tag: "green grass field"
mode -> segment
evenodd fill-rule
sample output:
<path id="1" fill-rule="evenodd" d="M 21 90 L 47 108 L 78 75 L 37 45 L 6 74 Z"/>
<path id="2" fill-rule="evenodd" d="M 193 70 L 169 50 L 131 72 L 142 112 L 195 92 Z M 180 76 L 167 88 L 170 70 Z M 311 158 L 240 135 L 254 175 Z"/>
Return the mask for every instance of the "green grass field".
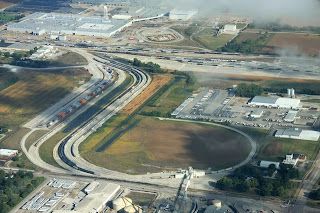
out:
<path id="1" fill-rule="evenodd" d="M 214 37 L 212 28 L 208 27 L 201 27 L 201 24 L 195 25 L 197 24 L 192 24 L 188 26 L 175 26 L 171 28 L 184 36 L 184 40 L 173 44 L 184 47 L 188 47 L 205 48 L 212 50 L 215 50 L 221 47 L 222 47 L 231 40 L 234 36 L 232 35 L 225 35 L 215 36 Z"/>
<path id="2" fill-rule="evenodd" d="M 83 65 L 87 65 L 88 63 L 86 59 L 82 56 L 74 52 L 68 52 L 60 56 L 51 63 L 54 63 L 56 65 L 65 66 L 76 65 L 78 66 Z"/>
<path id="3" fill-rule="evenodd" d="M 306 100 L 302 100 L 302 102 L 313 103 L 320 103 L 320 99 L 310 99 Z"/>
<path id="4" fill-rule="evenodd" d="M 320 142 L 289 139 L 276 138 L 274 137 L 269 136 L 265 138 L 264 143 L 261 148 L 259 154 L 258 158 L 262 160 L 278 160 L 284 158 L 286 154 L 295 153 L 303 154 L 306 155 L 308 160 L 314 160 L 319 150 L 319 143 Z"/>
<path id="5" fill-rule="evenodd" d="M 53 152 L 54 148 L 63 138 L 67 136 L 67 133 L 59 132 L 58 132 L 43 144 L 40 146 L 39 150 L 40 158 L 47 163 L 57 167 L 61 167 L 60 166 L 55 160 L 53 156 Z"/>
<path id="6" fill-rule="evenodd" d="M 204 47 L 211 50 L 215 50 L 219 48 L 224 46 L 227 43 L 234 38 L 234 35 L 224 35 L 224 34 L 217 36 L 213 36 L 212 28 L 205 28 L 194 36 L 194 40 L 196 41 Z"/>
<path id="7" fill-rule="evenodd" d="M 28 150 L 32 144 L 36 141 L 41 138 L 41 136 L 45 135 L 48 131 L 49 130 L 38 130 L 34 132 L 27 138 L 26 142 L 25 146 L 26 144 L 26 149 Z"/>
<path id="8" fill-rule="evenodd" d="M 159 112 L 161 116 L 167 116 L 171 114 L 174 110 L 177 107 L 188 97 L 192 94 L 192 92 L 199 86 L 195 84 L 189 84 L 187 83 L 185 78 L 178 76 L 177 76 L 170 83 L 161 90 L 149 101 L 145 105 L 140 112 L 140 114 L 144 114 L 154 112 Z"/>

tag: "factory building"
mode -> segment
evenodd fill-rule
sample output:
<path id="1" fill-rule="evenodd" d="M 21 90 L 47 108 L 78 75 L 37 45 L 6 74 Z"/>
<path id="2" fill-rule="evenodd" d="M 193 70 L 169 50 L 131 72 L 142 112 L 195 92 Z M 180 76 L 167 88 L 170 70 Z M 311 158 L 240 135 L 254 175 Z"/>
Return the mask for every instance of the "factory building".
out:
<path id="1" fill-rule="evenodd" d="M 262 168 L 269 168 L 269 166 L 274 165 L 276 169 L 279 169 L 280 168 L 280 164 L 279 162 L 269 161 L 265 161 L 263 160 L 259 162 L 259 166 Z"/>
<path id="2" fill-rule="evenodd" d="M 320 137 L 320 132 L 311 130 L 305 130 L 298 128 L 289 128 L 285 129 L 280 129 L 276 131 L 275 136 L 275 137 L 282 138 L 286 138 L 302 140 L 318 141 Z"/>
<path id="3" fill-rule="evenodd" d="M 256 110 L 254 110 L 250 112 L 249 117 L 256 119 L 261 118 L 263 116 L 264 110 L 258 109 Z"/>
<path id="4" fill-rule="evenodd" d="M 297 115 L 298 111 L 296 111 L 290 110 L 286 115 L 284 119 L 284 121 L 289 123 L 293 123 L 297 117 Z"/>
<path id="5" fill-rule="evenodd" d="M 13 23 L 8 25 L 7 30 L 17 32 L 34 34 L 35 35 L 43 35 L 44 33 L 62 35 L 60 34 L 71 35 L 94 36 L 105 37 L 109 37 L 129 26 L 133 23 L 126 20 L 114 20 L 107 17 L 91 16 L 84 16 L 76 14 L 49 13 L 35 13 L 23 18 L 19 23 Z"/>
<path id="6" fill-rule="evenodd" d="M 169 15 L 169 19 L 174 20 L 179 20 L 186 21 L 190 19 L 198 13 L 196 10 L 185 11 L 179 10 L 173 9 L 175 10 L 170 11 Z"/>
<path id="7" fill-rule="evenodd" d="M 251 106 L 261 106 L 273 108 L 280 108 L 291 109 L 295 109 L 299 108 L 300 104 L 300 100 L 298 99 L 289 98 L 277 97 L 271 97 L 259 96 L 255 96 L 248 104 Z"/>
<path id="8" fill-rule="evenodd" d="M 88 194 L 84 196 L 78 204 L 71 210 L 54 210 L 53 213 L 81 213 L 85 212 L 90 213 L 102 212 L 106 207 L 108 202 L 112 200 L 117 194 L 120 189 L 120 185 L 114 184 L 113 183 L 101 184 L 100 185 L 95 182 L 91 183 L 83 190 L 87 190 Z"/>
<path id="9" fill-rule="evenodd" d="M 291 154 L 287 154 L 285 159 L 284 159 L 282 163 L 288 165 L 296 166 L 299 161 L 299 155 L 295 154 L 297 155 Z"/>
<path id="10" fill-rule="evenodd" d="M 18 154 L 18 150 L 4 149 L 0 149 L 0 158 L 3 159 L 10 159 L 14 157 Z"/>
<path id="11" fill-rule="evenodd" d="M 239 32 L 239 30 L 238 30 L 236 25 L 234 24 L 228 24 L 224 26 L 221 33 L 224 34 L 237 35 Z"/>

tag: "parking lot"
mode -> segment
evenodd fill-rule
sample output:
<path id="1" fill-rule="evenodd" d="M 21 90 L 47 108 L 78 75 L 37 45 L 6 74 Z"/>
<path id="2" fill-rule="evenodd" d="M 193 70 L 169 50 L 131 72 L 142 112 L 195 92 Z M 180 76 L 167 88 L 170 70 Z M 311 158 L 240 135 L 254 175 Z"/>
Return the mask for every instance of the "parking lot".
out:
<path id="1" fill-rule="evenodd" d="M 207 120 L 217 122 L 243 126 L 264 128 L 268 129 L 272 127 L 311 127 L 317 120 L 320 115 L 318 108 L 312 103 L 304 103 L 301 105 L 301 109 L 297 110 L 274 108 L 259 106 L 249 106 L 248 103 L 251 100 L 248 98 L 236 97 L 233 90 L 221 90 L 206 88 L 201 88 L 190 97 L 183 102 L 171 115 L 177 118 L 200 120 Z"/>

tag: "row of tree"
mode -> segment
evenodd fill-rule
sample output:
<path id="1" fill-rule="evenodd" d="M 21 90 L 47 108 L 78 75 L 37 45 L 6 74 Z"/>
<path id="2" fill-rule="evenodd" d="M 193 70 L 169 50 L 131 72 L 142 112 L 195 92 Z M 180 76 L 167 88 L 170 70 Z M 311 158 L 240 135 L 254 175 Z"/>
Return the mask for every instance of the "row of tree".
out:
<path id="1" fill-rule="evenodd" d="M 12 53 L 8 52 L 0 52 L 0 54 L 2 57 L 9 58 L 13 58 L 14 61 L 18 61 L 22 59 L 30 56 L 38 50 L 38 49 L 36 46 L 35 48 L 27 52 L 20 52 L 16 51 Z"/>
<path id="2" fill-rule="evenodd" d="M 255 96 L 260 95 L 264 92 L 264 90 L 261 86 L 254 84 L 250 84 L 242 83 L 238 85 L 236 91 L 236 95 L 242 97 L 247 97 L 251 98 Z"/>
<path id="3" fill-rule="evenodd" d="M 266 169 L 262 169 L 257 167 L 251 166 L 245 166 L 238 169 L 231 175 L 223 178 L 219 180 L 216 184 L 216 188 L 223 190 L 233 190 L 239 192 L 244 192 L 253 191 L 257 194 L 263 196 L 279 196 L 283 197 L 288 195 L 288 192 L 293 186 L 289 179 L 298 178 L 300 173 L 295 169 L 290 166 L 288 166 L 281 164 L 280 168 L 275 176 L 276 177 L 271 177 L 276 170 L 274 166 L 270 166 L 270 168 Z"/>
<path id="4" fill-rule="evenodd" d="M 252 29 L 261 29 L 270 31 L 275 32 L 287 31 L 298 32 L 296 31 L 303 32 L 301 31 L 306 32 L 320 33 L 320 27 L 314 26 L 307 26 L 299 27 L 286 24 L 281 24 L 278 22 L 271 22 L 265 23 L 259 22 L 250 23 L 248 27 Z"/>
<path id="5" fill-rule="evenodd" d="M 30 172 L 25 172 L 19 171 L 16 173 L 5 173 L 4 171 L 0 170 L 0 213 L 6 213 L 20 202 L 40 184 L 43 180 L 43 179 L 38 177 L 34 177 L 32 173 Z"/>
<path id="6" fill-rule="evenodd" d="M 226 52 L 235 52 L 249 54 L 259 53 L 264 46 L 265 48 L 265 46 L 269 39 L 271 35 L 267 33 L 261 33 L 254 39 L 247 39 L 243 41 L 238 41 L 240 40 L 235 39 L 228 43 L 223 47 L 220 48 L 219 51 Z"/>
<path id="7" fill-rule="evenodd" d="M 135 57 L 132 63 L 134 67 L 135 66 L 141 68 L 147 72 L 152 73 L 161 73 L 165 72 L 161 69 L 160 65 L 157 64 L 152 62 L 145 63 L 141 61 L 136 58 Z"/>

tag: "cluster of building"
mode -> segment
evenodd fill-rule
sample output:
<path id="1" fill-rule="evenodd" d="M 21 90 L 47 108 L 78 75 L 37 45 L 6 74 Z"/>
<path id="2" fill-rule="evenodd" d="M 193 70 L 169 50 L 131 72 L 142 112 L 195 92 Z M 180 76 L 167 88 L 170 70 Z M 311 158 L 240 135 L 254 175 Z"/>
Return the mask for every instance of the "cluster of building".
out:
<path id="1" fill-rule="evenodd" d="M 65 213 L 74 213 L 81 212 L 92 213 L 103 212 L 110 207 L 108 207 L 109 203 L 121 193 L 120 186 L 118 184 L 93 181 L 93 182 L 87 184 L 78 182 L 71 180 L 61 179 L 57 179 L 53 178 L 43 188 L 30 199 L 20 207 L 21 212 L 42 212 Z"/>
<path id="2" fill-rule="evenodd" d="M 51 209 L 60 201 L 66 196 L 70 193 L 67 192 L 63 194 L 60 190 L 52 194 L 54 195 L 48 196 L 46 195 L 45 191 L 41 191 L 38 193 L 21 207 L 22 210 L 33 211 L 43 212 L 47 212 Z M 51 179 L 47 185 L 50 187 L 58 189 L 71 189 L 75 186 L 76 182 L 75 181 L 59 179 Z"/>
<path id="3" fill-rule="evenodd" d="M 271 108 L 277 108 L 294 109 L 298 109 L 300 106 L 300 101 L 299 99 L 283 97 L 264 96 L 256 96 L 247 104 L 250 106 L 264 107 Z"/>
<path id="4" fill-rule="evenodd" d="M 35 53 L 32 54 L 29 58 L 33 60 L 47 59 L 56 57 L 64 53 L 60 51 L 56 48 L 52 46 L 42 46 L 42 47 L 38 49 Z"/>
<path id="5" fill-rule="evenodd" d="M 285 165 L 290 165 L 294 167 L 300 162 L 301 163 L 306 161 L 306 156 L 301 154 L 287 154 L 282 162 L 268 161 L 263 160 L 259 162 L 259 166 L 262 168 L 268 168 L 272 165 L 274 165 L 276 169 L 280 169 L 280 165 L 281 163 Z"/>
<path id="6" fill-rule="evenodd" d="M 92 36 L 109 37 L 129 26 L 133 23 L 126 20 L 114 19 L 109 19 L 108 17 L 92 16 L 85 16 L 77 14 L 50 13 L 42 13 L 38 12 L 27 16 L 17 23 L 12 23 L 7 26 L 7 30 L 12 31 L 24 33 L 30 33 L 36 35 L 50 34 L 59 35 L 73 35 Z"/>
<path id="7" fill-rule="evenodd" d="M 56 210 L 52 212 L 55 213 L 69 213 L 86 212 L 90 213 L 101 212 L 106 208 L 108 202 L 111 201 L 120 189 L 120 185 L 115 184 L 111 183 L 103 184 L 103 185 L 98 182 L 92 182 L 85 188 L 81 194 L 81 198 L 79 201 L 72 210 Z"/>

